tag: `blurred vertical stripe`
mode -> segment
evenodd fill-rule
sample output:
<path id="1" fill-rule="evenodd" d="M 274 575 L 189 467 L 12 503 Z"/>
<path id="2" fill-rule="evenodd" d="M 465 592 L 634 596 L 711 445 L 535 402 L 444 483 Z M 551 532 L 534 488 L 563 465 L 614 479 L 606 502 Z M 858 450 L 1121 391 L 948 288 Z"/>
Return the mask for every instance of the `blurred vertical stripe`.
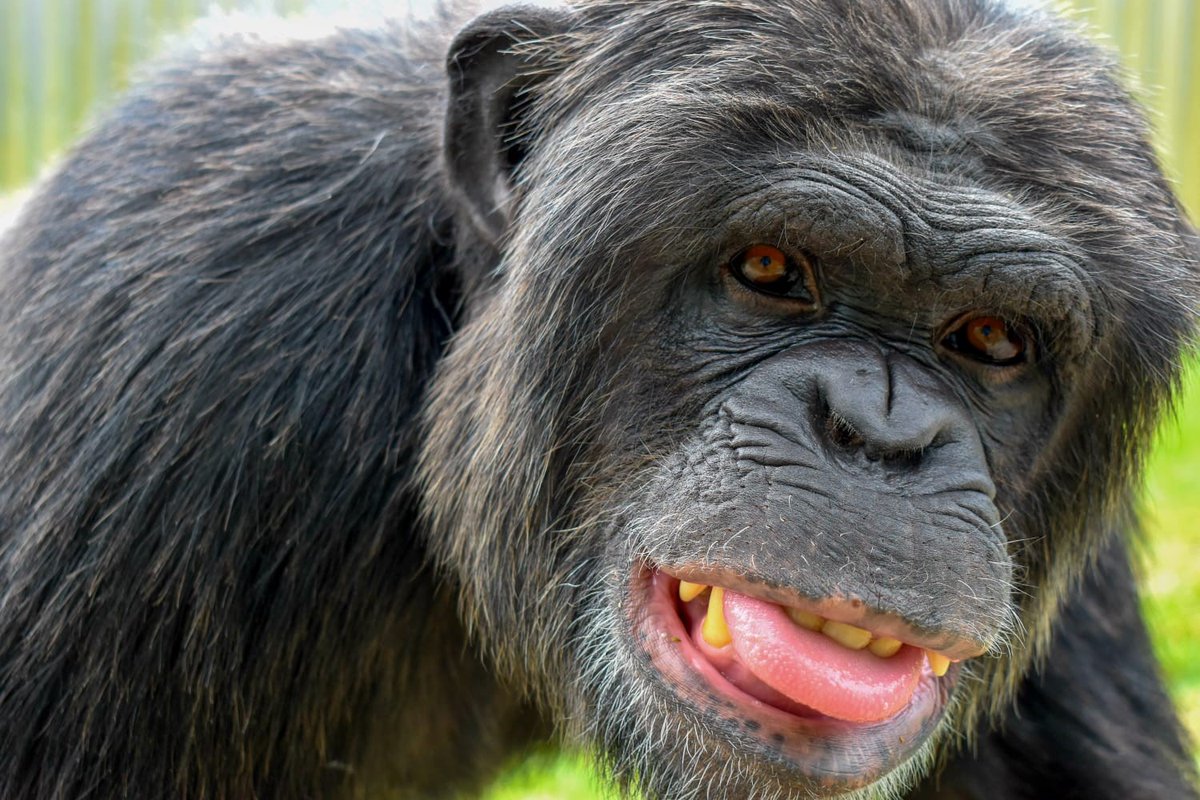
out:
<path id="1" fill-rule="evenodd" d="M 1060 9 L 1085 22 L 1101 39 L 1120 51 L 1140 98 L 1151 110 L 1157 145 L 1168 173 L 1179 182 L 1179 191 L 1194 220 L 1200 220 L 1200 64 L 1200 0 L 1069 0 L 1058 4 Z"/>
<path id="2" fill-rule="evenodd" d="M 41 0 L 0 0 L 0 192 L 17 189 L 37 175 L 37 171 L 75 138 L 98 107 L 126 85 L 132 65 L 152 54 L 164 34 L 179 31 L 208 8 L 284 13 L 303 9 L 303 0 Z"/>
<path id="3" fill-rule="evenodd" d="M 356 6 L 352 0 L 103 0 L 0 0 L 0 187 L 0 191 L 15 189 L 35 177 L 37 169 L 72 140 L 98 106 L 126 84 L 131 65 L 150 54 L 163 34 L 179 30 L 209 7 L 290 13 L 312 4 L 325 8 Z M 1200 209 L 1200 93 L 1200 0 L 1057 0 L 1058 8 L 1077 18 L 1121 51 L 1142 99 L 1151 107 L 1158 145 L 1169 173 L 1180 182 L 1182 196 L 1195 219 Z"/>

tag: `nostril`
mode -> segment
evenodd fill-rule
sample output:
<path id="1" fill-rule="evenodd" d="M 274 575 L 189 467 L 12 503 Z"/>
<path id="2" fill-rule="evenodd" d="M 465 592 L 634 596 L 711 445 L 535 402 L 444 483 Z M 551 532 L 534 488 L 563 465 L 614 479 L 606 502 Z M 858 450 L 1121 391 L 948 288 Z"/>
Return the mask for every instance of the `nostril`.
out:
<path id="1" fill-rule="evenodd" d="M 851 423 L 831 409 L 826 409 L 824 426 L 826 438 L 833 446 L 847 453 L 862 452 L 868 460 L 882 463 L 885 467 L 909 469 L 918 467 L 922 461 L 927 448 L 898 445 L 892 446 L 879 446 L 874 440 L 870 441 L 854 427 Z"/>
<path id="2" fill-rule="evenodd" d="M 826 416 L 825 426 L 827 439 L 840 448 L 847 450 L 857 450 L 864 447 L 866 443 L 864 438 L 843 418 L 830 410 Z"/>
<path id="3" fill-rule="evenodd" d="M 918 449 L 899 449 L 883 453 L 881 459 L 887 466 L 909 469 L 919 466 L 924 454 L 924 449 L 916 448 Z"/>

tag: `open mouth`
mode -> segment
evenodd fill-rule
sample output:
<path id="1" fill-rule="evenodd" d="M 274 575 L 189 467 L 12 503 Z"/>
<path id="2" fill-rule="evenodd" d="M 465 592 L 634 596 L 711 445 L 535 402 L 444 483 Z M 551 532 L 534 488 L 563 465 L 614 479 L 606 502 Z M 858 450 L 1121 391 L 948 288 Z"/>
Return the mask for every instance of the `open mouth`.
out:
<path id="1" fill-rule="evenodd" d="M 830 791 L 846 790 L 874 782 L 917 752 L 939 723 L 959 669 L 950 657 L 907 631 L 901 620 L 873 618 L 860 604 L 831 600 L 815 603 L 796 598 L 786 604 L 762 597 L 768 593 L 736 577 L 688 574 L 685 581 L 663 570 L 644 567 L 634 578 L 635 625 L 653 666 L 675 695 L 721 729 L 729 738 L 787 766 L 789 771 Z"/>

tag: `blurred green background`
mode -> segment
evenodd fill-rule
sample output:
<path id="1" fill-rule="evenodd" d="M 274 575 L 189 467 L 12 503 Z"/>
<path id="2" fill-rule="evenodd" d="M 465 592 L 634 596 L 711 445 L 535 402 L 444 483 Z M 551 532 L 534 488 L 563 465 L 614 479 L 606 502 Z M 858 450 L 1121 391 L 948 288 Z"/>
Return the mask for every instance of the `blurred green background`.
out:
<path id="1" fill-rule="evenodd" d="M 288 14 L 316 6 L 328 11 L 364 6 L 347 0 L 0 0 L 0 227 L 14 209 L 22 191 L 128 81 L 132 67 L 162 46 L 164 36 L 181 30 L 208 9 Z M 1200 368 L 1192 361 L 1178 415 L 1164 425 L 1149 468 L 1145 498 L 1146 539 L 1144 543 L 1145 606 L 1165 672 L 1188 727 L 1200 742 Z M 1200 207 L 1200 0 L 1070 0 L 1057 7 L 1090 28 L 1093 34 L 1118 49 L 1139 94 L 1151 110 L 1161 155 L 1194 219 Z M 492 800 L 599 796 L 600 791 L 587 765 L 579 758 L 542 755 L 516 768 L 491 791 Z M 422 9 L 426 0 L 392 3 L 401 11 Z"/>

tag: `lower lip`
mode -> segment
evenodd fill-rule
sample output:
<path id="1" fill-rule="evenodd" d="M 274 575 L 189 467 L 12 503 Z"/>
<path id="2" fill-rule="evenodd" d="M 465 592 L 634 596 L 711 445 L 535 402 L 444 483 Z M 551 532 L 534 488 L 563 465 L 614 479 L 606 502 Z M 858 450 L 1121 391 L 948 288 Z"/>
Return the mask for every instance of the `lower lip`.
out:
<path id="1" fill-rule="evenodd" d="M 747 746 L 778 767 L 781 757 L 799 779 L 825 791 L 844 791 L 872 784 L 916 753 L 936 727 L 942 716 L 957 670 L 956 666 L 941 680 L 926 671 L 908 705 L 888 720 L 870 723 L 854 723 L 822 716 L 797 716 L 752 697 L 725 679 L 695 646 L 685 628 L 674 599 L 679 581 L 664 573 L 644 567 L 635 574 L 631 588 L 631 614 L 636 634 L 663 683 L 697 718 L 693 724 L 710 726 L 714 716 L 727 723 L 721 726 L 731 747 Z"/>

